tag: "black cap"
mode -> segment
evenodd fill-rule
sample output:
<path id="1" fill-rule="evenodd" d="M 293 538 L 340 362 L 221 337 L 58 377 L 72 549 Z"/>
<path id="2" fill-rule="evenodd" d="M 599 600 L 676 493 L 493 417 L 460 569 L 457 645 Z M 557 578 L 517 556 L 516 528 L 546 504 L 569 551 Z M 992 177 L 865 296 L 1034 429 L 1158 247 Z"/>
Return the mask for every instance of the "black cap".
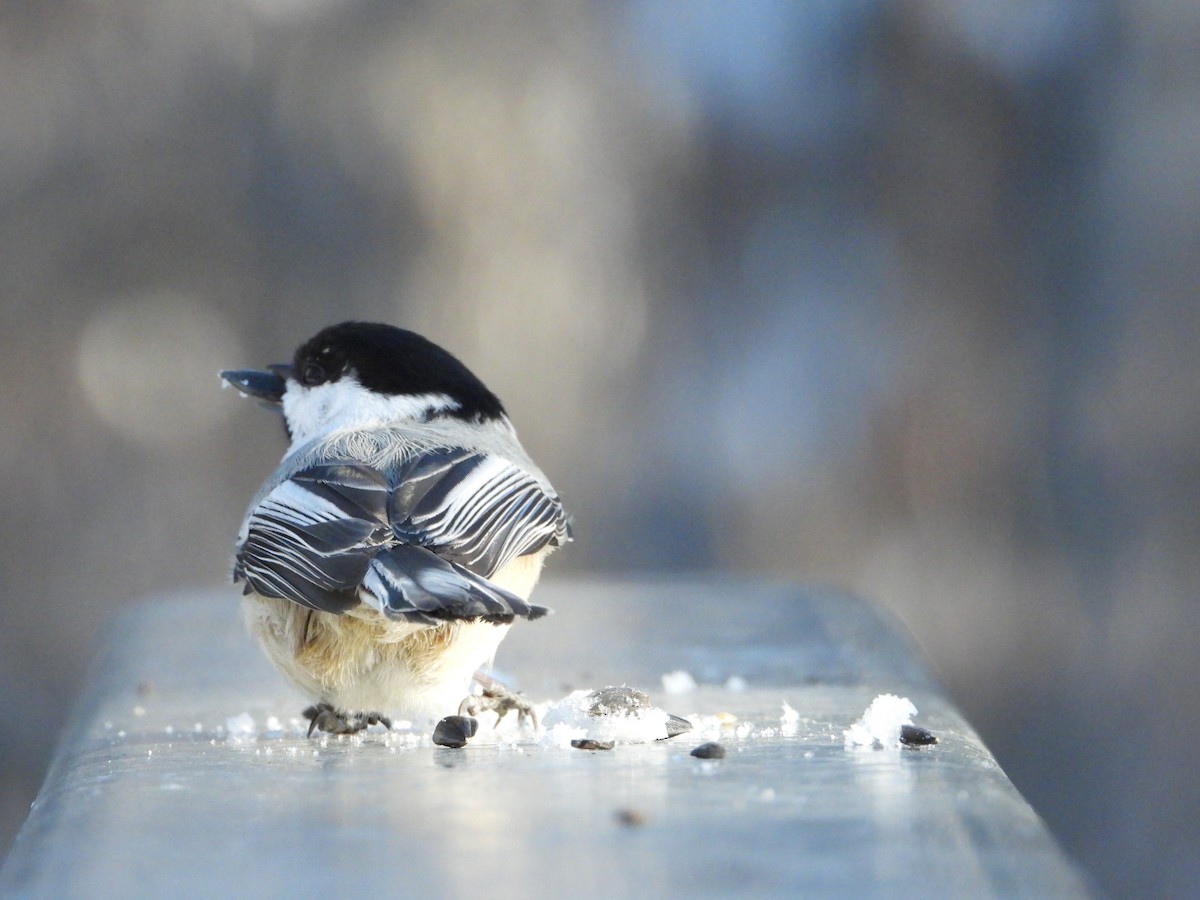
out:
<path id="1" fill-rule="evenodd" d="M 325 328 L 298 348 L 293 361 L 293 378 L 309 387 L 337 380 L 350 373 L 361 385 L 373 391 L 389 395 L 445 394 L 458 403 L 459 407 L 444 414 L 464 419 L 497 418 L 505 413 L 502 403 L 461 361 L 444 349 L 418 334 L 392 325 L 349 321 Z"/>

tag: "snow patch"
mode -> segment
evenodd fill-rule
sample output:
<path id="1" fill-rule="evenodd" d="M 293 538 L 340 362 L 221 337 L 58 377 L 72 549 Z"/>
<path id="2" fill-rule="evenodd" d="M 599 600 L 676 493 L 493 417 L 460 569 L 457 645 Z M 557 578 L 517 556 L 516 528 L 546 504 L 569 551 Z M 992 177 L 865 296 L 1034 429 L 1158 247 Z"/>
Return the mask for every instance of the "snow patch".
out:
<path id="1" fill-rule="evenodd" d="M 847 730 L 843 732 L 846 749 L 864 748 L 883 749 L 899 749 L 901 726 L 912 724 L 911 717 L 917 713 L 917 709 L 909 699 L 889 694 L 882 694 L 875 697 L 860 719 Z"/>
<path id="2" fill-rule="evenodd" d="M 780 729 L 782 735 L 789 736 L 797 735 L 800 718 L 799 713 L 794 709 L 785 701 L 782 702 L 782 712 L 780 718 Z"/>
<path id="3" fill-rule="evenodd" d="M 226 730 L 229 738 L 237 740 L 254 737 L 256 724 L 254 718 L 248 713 L 244 712 L 238 716 L 227 718 L 225 724 Z"/>
<path id="4" fill-rule="evenodd" d="M 589 690 L 577 690 L 560 700 L 536 709 L 542 728 L 538 741 L 545 747 L 569 747 L 572 740 L 585 738 L 600 741 L 612 741 L 618 743 L 646 743 L 666 738 L 669 714 L 665 710 L 651 706 L 619 710 L 598 715 L 594 714 L 596 692 Z"/>

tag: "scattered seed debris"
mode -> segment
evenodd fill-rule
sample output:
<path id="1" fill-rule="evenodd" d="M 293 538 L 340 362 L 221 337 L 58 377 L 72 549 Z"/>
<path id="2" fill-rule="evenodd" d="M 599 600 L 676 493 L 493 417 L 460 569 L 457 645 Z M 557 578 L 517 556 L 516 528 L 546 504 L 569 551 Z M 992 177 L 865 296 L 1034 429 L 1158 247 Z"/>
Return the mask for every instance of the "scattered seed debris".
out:
<path id="1" fill-rule="evenodd" d="M 432 739 L 435 744 L 456 749 L 464 747 L 470 738 L 476 734 L 478 727 L 478 721 L 472 717 L 453 715 L 445 717 L 439 721 L 433 732 Z"/>
<path id="2" fill-rule="evenodd" d="M 615 741 L 609 741 L 597 740 L 586 738 L 572 739 L 570 743 L 573 748 L 592 751 L 605 750 L 612 750 L 615 746 Z"/>
<path id="3" fill-rule="evenodd" d="M 649 696 L 645 692 L 625 686 L 607 686 L 594 691 L 586 697 L 591 703 L 587 714 L 594 716 L 629 714 L 651 707 Z"/>
<path id="4" fill-rule="evenodd" d="M 939 743 L 938 737 L 928 730 L 921 727 L 909 724 L 903 724 L 900 730 L 900 740 L 901 744 L 909 746 L 925 746 Z"/>
<path id="5" fill-rule="evenodd" d="M 636 809 L 627 807 L 617 810 L 616 817 L 619 824 L 626 827 L 638 827 L 645 824 L 646 820 L 645 814 Z"/>

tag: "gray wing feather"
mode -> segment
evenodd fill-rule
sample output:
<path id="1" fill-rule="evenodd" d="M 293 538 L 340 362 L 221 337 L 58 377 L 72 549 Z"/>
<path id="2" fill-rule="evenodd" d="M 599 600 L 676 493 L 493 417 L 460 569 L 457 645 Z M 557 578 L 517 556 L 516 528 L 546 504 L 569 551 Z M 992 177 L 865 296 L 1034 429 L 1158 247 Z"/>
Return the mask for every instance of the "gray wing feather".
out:
<path id="1" fill-rule="evenodd" d="M 499 455 L 456 448 L 421 452 L 386 474 L 362 462 L 308 466 L 267 492 L 247 516 L 246 536 L 237 550 L 234 578 L 245 582 L 247 591 L 288 599 L 315 609 L 342 613 L 364 600 L 390 617 L 425 624 L 451 619 L 511 620 L 514 616 L 534 618 L 546 613 L 486 580 L 514 558 L 562 543 L 570 537 L 565 514 L 555 493 L 543 482 Z"/>
<path id="2" fill-rule="evenodd" d="M 565 513 L 556 494 L 532 475 L 499 456 L 454 449 L 422 454 L 401 467 L 401 483 L 417 487 L 394 493 L 388 514 L 395 535 L 402 541 L 427 547 L 442 557 L 487 578 L 515 558 L 563 543 L 570 537 Z"/>
<path id="3" fill-rule="evenodd" d="M 314 609 L 341 613 L 358 603 L 355 591 L 373 557 L 391 536 L 386 521 L 388 485 L 379 472 L 362 464 L 342 464 L 334 466 L 316 466 L 303 470 L 273 489 L 252 511 L 247 522 L 247 535 L 236 553 L 234 580 L 245 580 L 246 588 L 264 595 L 288 599 Z"/>

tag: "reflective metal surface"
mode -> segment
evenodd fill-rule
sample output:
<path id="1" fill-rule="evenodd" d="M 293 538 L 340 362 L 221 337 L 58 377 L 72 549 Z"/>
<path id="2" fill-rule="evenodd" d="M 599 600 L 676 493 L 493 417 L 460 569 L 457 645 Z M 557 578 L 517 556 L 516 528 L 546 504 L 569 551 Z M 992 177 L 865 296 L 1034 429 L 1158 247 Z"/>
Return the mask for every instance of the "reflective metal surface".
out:
<path id="1" fill-rule="evenodd" d="M 592 896 L 801 895 L 862 892 L 868 895 L 1086 896 L 1086 885 L 967 724 L 943 697 L 901 630 L 860 599 L 798 587 L 711 581 L 546 583 L 537 596 L 557 612 L 542 622 L 518 624 L 500 649 L 498 671 L 533 700 L 556 699 L 575 688 L 624 683 L 646 690 L 656 704 L 696 722 L 696 731 L 666 741 L 587 751 L 482 735 L 461 751 L 432 746 L 426 729 L 312 740 L 303 736 L 302 699 L 290 694 L 243 633 L 234 592 L 179 596 L 131 609 L 112 623 L 107 652 L 98 660 L 53 769 L 1 874 L 0 893 L 19 896 L 252 896 L 377 891 L 393 896 Z M 846 750 L 842 735 L 877 693 L 907 695 L 940 743 L 918 749 Z M 700 683 L 691 693 L 664 695 L 660 676 L 684 669 Z M 727 750 L 722 760 L 697 760 L 688 751 L 713 739 Z M 792 725 L 780 719 L 785 701 L 800 715 Z"/>

